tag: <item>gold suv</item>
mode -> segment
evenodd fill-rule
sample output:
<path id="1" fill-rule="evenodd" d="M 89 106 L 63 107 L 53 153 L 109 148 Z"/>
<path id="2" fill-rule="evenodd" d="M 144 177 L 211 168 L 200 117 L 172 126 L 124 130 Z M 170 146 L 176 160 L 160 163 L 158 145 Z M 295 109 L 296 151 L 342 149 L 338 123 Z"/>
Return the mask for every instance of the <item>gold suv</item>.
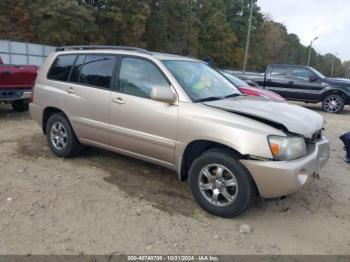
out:
<path id="1" fill-rule="evenodd" d="M 59 48 L 47 58 L 44 66 L 40 69 L 34 89 L 33 102 L 29 105 L 33 119 L 41 125 L 50 147 L 54 153 L 60 157 L 70 157 L 78 154 L 83 145 L 95 146 L 154 163 L 176 171 L 181 181 L 188 180 L 193 196 L 201 207 L 213 214 L 224 217 L 239 215 L 251 205 L 256 196 L 267 198 L 281 196 L 295 192 L 308 183 L 326 162 L 329 157 L 329 143 L 323 134 L 324 119 L 317 113 L 299 106 L 258 97 L 249 97 L 241 94 L 237 88 L 222 75 L 203 62 L 192 58 L 168 54 L 150 52 L 144 49 L 110 46 L 77 46 Z"/>

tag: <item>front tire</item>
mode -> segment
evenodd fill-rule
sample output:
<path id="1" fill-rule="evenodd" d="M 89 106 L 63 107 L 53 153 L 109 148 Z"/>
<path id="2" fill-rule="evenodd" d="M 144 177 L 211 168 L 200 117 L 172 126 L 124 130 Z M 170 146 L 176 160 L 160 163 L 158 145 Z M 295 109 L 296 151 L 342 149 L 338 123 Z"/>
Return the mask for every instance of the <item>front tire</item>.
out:
<path id="1" fill-rule="evenodd" d="M 189 181 L 192 194 L 200 206 L 208 212 L 221 217 L 233 217 L 242 214 L 245 210 L 249 208 L 254 201 L 257 195 L 257 191 L 255 185 L 249 172 L 237 159 L 236 155 L 229 150 L 221 149 L 214 149 L 205 152 L 193 162 L 189 171 Z"/>
<path id="2" fill-rule="evenodd" d="M 57 156 L 66 158 L 74 156 L 78 154 L 81 149 L 81 145 L 78 140 L 67 118 L 61 113 L 58 113 L 51 116 L 48 120 L 46 126 L 46 134 L 48 143 L 50 148 Z"/>
<path id="3" fill-rule="evenodd" d="M 344 100 L 342 96 L 338 94 L 330 94 L 323 99 L 322 103 L 322 107 L 325 112 L 332 113 L 341 113 L 344 109 Z"/>
<path id="4" fill-rule="evenodd" d="M 28 102 L 27 102 L 23 100 L 16 100 L 12 102 L 12 107 L 14 111 L 19 112 L 23 112 L 28 111 L 29 107 L 29 106 Z"/>

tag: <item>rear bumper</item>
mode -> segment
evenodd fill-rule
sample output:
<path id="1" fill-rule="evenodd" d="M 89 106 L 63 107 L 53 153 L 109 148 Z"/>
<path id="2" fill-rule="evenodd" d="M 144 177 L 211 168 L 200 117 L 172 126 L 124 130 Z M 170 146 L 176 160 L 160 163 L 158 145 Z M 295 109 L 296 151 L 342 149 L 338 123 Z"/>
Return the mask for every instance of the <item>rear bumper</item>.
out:
<path id="1" fill-rule="evenodd" d="M 32 90 L 30 89 L 25 89 L 21 90 L 0 90 L 0 101 L 5 101 L 9 102 L 17 100 L 30 100 L 32 96 Z"/>
<path id="2" fill-rule="evenodd" d="M 310 182 L 314 174 L 318 174 L 320 169 L 325 165 L 329 157 L 330 149 L 329 141 L 325 138 L 324 138 L 315 144 L 310 145 L 308 154 L 304 157 L 293 161 L 268 161 L 246 160 L 240 161 L 245 165 L 252 175 L 261 196 L 267 198 L 276 197 L 294 193 Z"/>

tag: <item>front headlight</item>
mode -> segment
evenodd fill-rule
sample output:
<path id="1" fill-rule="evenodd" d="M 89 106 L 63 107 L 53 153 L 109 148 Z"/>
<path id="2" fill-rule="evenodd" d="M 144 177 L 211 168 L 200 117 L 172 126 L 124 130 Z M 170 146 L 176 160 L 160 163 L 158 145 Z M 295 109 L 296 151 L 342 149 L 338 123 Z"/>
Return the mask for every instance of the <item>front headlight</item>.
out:
<path id="1" fill-rule="evenodd" d="M 273 156 L 275 160 L 291 160 L 299 158 L 305 155 L 306 155 L 307 151 L 305 140 L 301 137 L 289 137 L 273 136 L 269 136 L 268 139 L 271 151 Z"/>

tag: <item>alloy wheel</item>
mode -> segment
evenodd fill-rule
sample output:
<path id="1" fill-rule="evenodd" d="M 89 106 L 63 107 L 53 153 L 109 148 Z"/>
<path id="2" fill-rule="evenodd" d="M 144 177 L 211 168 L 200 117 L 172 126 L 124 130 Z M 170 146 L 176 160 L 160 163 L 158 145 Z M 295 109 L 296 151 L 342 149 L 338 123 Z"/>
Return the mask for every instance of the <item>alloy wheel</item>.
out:
<path id="1" fill-rule="evenodd" d="M 332 113 L 338 112 L 341 109 L 342 103 L 341 99 L 337 96 L 328 96 L 324 101 L 324 107 L 325 111 Z"/>
<path id="2" fill-rule="evenodd" d="M 230 205 L 235 201 L 238 193 L 238 184 L 236 178 L 230 170 L 224 166 L 219 164 L 211 164 L 206 166 L 200 171 L 198 183 L 199 188 L 201 193 L 207 201 L 213 205 L 221 207 Z"/>
<path id="3" fill-rule="evenodd" d="M 50 132 L 50 139 L 52 143 L 53 146 L 58 150 L 64 150 L 67 145 L 67 132 L 64 126 L 61 122 L 55 122 L 52 126 Z"/>

